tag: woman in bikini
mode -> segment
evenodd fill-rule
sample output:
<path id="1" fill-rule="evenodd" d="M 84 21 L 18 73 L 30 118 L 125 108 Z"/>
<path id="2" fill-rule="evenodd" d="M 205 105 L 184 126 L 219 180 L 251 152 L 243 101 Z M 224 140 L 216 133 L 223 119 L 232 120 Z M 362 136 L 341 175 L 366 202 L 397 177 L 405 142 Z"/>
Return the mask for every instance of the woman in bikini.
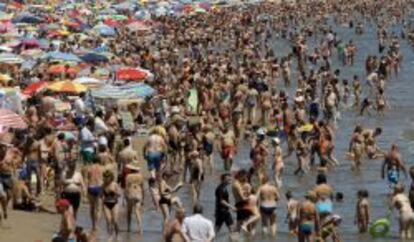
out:
<path id="1" fill-rule="evenodd" d="M 129 170 L 129 173 L 126 178 L 126 185 L 125 196 L 127 204 L 127 231 L 130 231 L 131 223 L 131 216 L 133 212 L 137 221 L 137 225 L 139 229 L 137 233 L 142 234 L 142 225 L 141 210 L 143 206 L 144 196 L 144 178 L 140 171 L 140 166 L 135 162 L 129 164 L 126 166 Z"/>
<path id="2" fill-rule="evenodd" d="M 120 195 L 120 188 L 114 180 L 114 175 L 111 171 L 107 170 L 103 173 L 103 184 L 102 188 L 103 192 L 103 209 L 107 224 L 107 228 L 110 239 L 107 241 L 115 241 L 119 231 L 118 220 L 118 199 Z M 114 235 L 114 231 L 115 233 L 115 238 Z"/>
<path id="3" fill-rule="evenodd" d="M 274 161 L 273 165 L 274 175 L 274 180 L 277 187 L 282 187 L 282 175 L 284 167 L 283 157 L 282 150 L 280 146 L 280 139 L 278 138 L 273 138 L 272 142 L 273 142 L 275 148 L 274 155 Z"/>
<path id="4" fill-rule="evenodd" d="M 63 188 L 62 191 L 61 197 L 68 200 L 72 206 L 73 208 L 73 212 L 76 219 L 77 216 L 77 212 L 80 205 L 82 194 L 85 194 L 85 186 L 82 175 L 80 172 L 76 171 L 76 165 L 74 164 L 70 164 L 66 173 L 64 176 L 64 179 L 62 183 Z"/>
<path id="5" fill-rule="evenodd" d="M 164 174 L 158 174 L 156 177 L 160 196 L 159 201 L 159 206 L 163 215 L 164 221 L 163 219 L 163 224 L 164 224 L 168 221 L 170 214 L 171 207 L 174 205 L 178 208 L 182 208 L 182 205 L 180 199 L 176 196 L 172 195 L 176 192 L 182 187 L 182 183 L 180 182 L 173 188 L 169 186 L 165 180 L 166 176 L 165 172 Z"/>
<path id="6" fill-rule="evenodd" d="M 190 153 L 191 165 L 190 164 L 191 176 L 190 181 L 192 193 L 192 199 L 193 205 L 197 204 L 199 201 L 201 190 L 202 183 L 204 180 L 204 176 L 203 161 L 201 157 L 201 155 L 198 151 L 194 151 Z"/>

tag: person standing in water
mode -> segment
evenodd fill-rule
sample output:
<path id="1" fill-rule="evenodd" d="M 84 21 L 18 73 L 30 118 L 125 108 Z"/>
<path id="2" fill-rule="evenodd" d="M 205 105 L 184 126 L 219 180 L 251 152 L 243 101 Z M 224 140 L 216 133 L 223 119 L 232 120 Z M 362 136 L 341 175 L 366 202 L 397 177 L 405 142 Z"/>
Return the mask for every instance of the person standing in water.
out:
<path id="1" fill-rule="evenodd" d="M 126 167 L 129 171 L 129 173 L 126 177 L 125 185 L 126 189 L 125 190 L 125 196 L 127 204 L 127 231 L 130 232 L 131 222 L 131 217 L 133 213 L 137 221 L 138 231 L 139 235 L 143 233 L 142 225 L 141 210 L 143 206 L 144 198 L 144 177 L 140 172 L 140 168 L 136 161 L 127 165 Z"/>
<path id="2" fill-rule="evenodd" d="M 151 177 L 155 177 L 156 172 L 159 172 L 161 167 L 161 162 L 164 160 L 167 149 L 168 148 L 163 136 L 162 135 L 161 131 L 157 128 L 155 128 L 151 133 L 144 147 L 144 155 L 147 161 L 148 169 L 151 173 Z"/>
<path id="3" fill-rule="evenodd" d="M 272 140 L 275 148 L 274 149 L 274 161 L 273 165 L 274 175 L 274 180 L 277 187 L 282 187 L 282 175 L 284 167 L 283 157 L 283 153 L 281 148 L 280 145 L 280 140 L 279 138 L 275 138 Z"/>
<path id="4" fill-rule="evenodd" d="M 95 159 L 94 164 L 88 166 L 87 175 L 87 189 L 88 197 L 90 208 L 90 215 L 92 223 L 92 231 L 96 231 L 96 226 L 99 219 L 99 212 L 101 208 L 102 198 L 103 171 L 103 166 L 98 163 L 98 159 Z"/>
<path id="5" fill-rule="evenodd" d="M 316 209 L 315 204 L 317 197 L 316 192 L 310 191 L 305 196 L 306 200 L 302 202 L 299 206 L 299 217 L 298 238 L 298 242 L 310 242 L 314 241 L 313 236 L 318 233 L 319 227 L 318 215 Z"/>
<path id="6" fill-rule="evenodd" d="M 367 190 L 359 190 L 357 194 L 358 200 L 356 206 L 356 210 L 354 222 L 358 227 L 359 233 L 363 233 L 367 232 L 370 221 L 371 208 L 370 206 L 369 199 L 368 201 L 369 194 Z"/>
<path id="7" fill-rule="evenodd" d="M 236 208 L 230 204 L 230 198 L 228 188 L 231 182 L 231 176 L 228 172 L 221 175 L 221 182 L 216 189 L 215 192 L 216 203 L 215 208 L 215 230 L 217 234 L 219 232 L 223 224 L 225 224 L 229 230 L 229 231 L 233 232 L 233 219 L 230 210 L 236 210 Z"/>
<path id="8" fill-rule="evenodd" d="M 276 219 L 277 217 L 275 212 L 277 208 L 277 202 L 280 198 L 278 190 L 276 186 L 272 185 L 269 181 L 267 175 L 263 176 L 261 181 L 262 185 L 258 189 L 258 201 L 260 208 L 260 212 L 262 220 L 262 224 L 263 232 L 267 234 L 267 230 L 270 226 L 270 230 L 272 237 L 276 236 L 277 228 L 277 224 Z"/>
<path id="9" fill-rule="evenodd" d="M 177 209 L 175 213 L 175 218 L 167 223 L 164 229 L 164 238 L 165 242 L 187 242 L 185 236 L 182 231 L 182 227 L 185 216 L 185 210 L 183 209 Z"/>
<path id="10" fill-rule="evenodd" d="M 399 229 L 400 235 L 400 239 L 404 240 L 406 239 L 410 240 L 412 237 L 412 230 L 414 226 L 414 213 L 412 208 L 411 207 L 409 199 L 405 193 L 404 192 L 404 186 L 400 183 L 398 183 L 394 188 L 393 196 L 391 202 L 392 206 L 396 208 L 398 210 L 399 214 L 399 219 L 398 217 L 400 227 Z"/>
<path id="11" fill-rule="evenodd" d="M 108 170 L 103 173 L 103 187 L 102 185 L 103 193 L 103 209 L 107 225 L 107 229 L 109 237 L 109 241 L 116 241 L 119 232 L 118 211 L 118 199 L 120 195 L 120 188 L 114 179 L 114 174 Z"/>
<path id="12" fill-rule="evenodd" d="M 287 191 L 285 195 L 286 196 L 287 204 L 287 215 L 286 219 L 288 224 L 290 234 L 297 234 L 298 227 L 299 211 L 299 201 L 293 198 L 291 191 Z"/>
<path id="13" fill-rule="evenodd" d="M 190 176 L 190 182 L 192 190 L 192 198 L 193 204 L 195 204 L 199 202 L 201 190 L 201 186 L 204 179 L 203 161 L 201 157 L 201 155 L 198 151 L 194 151 L 189 154 L 191 175 Z"/>
<path id="14" fill-rule="evenodd" d="M 396 144 L 392 144 L 390 151 L 385 156 L 381 171 L 381 175 L 382 179 L 385 179 L 385 174 L 386 176 L 388 181 L 391 187 L 392 187 L 398 184 L 400 178 L 400 174 L 401 170 L 403 172 L 405 176 L 407 175 L 405 165 L 401 157 L 401 155 Z"/>
<path id="15" fill-rule="evenodd" d="M 236 154 L 236 146 L 237 148 L 236 138 L 234 132 L 230 129 L 229 125 L 225 125 L 225 126 L 222 133 L 221 142 L 221 154 L 222 158 L 224 161 L 224 168 L 226 171 L 230 171 L 231 167 L 232 167 L 234 155 Z"/>

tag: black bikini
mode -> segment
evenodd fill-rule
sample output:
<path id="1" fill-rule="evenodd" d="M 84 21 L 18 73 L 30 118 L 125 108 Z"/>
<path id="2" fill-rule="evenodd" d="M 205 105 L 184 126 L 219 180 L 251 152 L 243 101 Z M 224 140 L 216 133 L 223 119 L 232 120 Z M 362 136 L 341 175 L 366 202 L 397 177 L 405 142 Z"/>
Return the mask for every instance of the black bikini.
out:
<path id="1" fill-rule="evenodd" d="M 118 202 L 118 195 L 114 192 L 112 191 L 108 192 L 104 191 L 103 194 L 104 194 L 104 198 L 103 203 L 107 208 L 111 210 L 115 207 Z"/>

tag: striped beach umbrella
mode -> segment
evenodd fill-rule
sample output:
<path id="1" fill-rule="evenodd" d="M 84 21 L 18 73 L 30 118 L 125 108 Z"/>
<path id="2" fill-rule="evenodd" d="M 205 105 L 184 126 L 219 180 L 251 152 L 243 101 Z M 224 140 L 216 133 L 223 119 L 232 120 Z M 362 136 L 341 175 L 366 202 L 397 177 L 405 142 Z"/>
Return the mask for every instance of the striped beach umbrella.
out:
<path id="1" fill-rule="evenodd" d="M 27 127 L 27 125 L 23 118 L 19 115 L 10 110 L 6 109 L 0 109 L 0 126 L 10 128 L 22 129 L 26 129 Z"/>

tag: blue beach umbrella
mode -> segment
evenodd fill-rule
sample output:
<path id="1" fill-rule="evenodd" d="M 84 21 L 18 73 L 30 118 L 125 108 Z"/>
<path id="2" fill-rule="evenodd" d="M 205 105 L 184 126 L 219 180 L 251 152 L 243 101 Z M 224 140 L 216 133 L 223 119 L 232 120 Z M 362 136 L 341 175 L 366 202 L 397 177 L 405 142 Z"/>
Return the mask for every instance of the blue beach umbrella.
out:
<path id="1" fill-rule="evenodd" d="M 115 29 L 111 27 L 104 24 L 98 24 L 92 29 L 101 35 L 102 36 L 115 36 L 116 34 L 116 33 Z"/>
<path id="2" fill-rule="evenodd" d="M 38 24 L 44 22 L 44 20 L 38 17 L 30 15 L 21 15 L 12 19 L 12 23 L 21 23 L 34 24 Z"/>
<path id="3" fill-rule="evenodd" d="M 94 63 L 95 62 L 106 62 L 110 60 L 105 56 L 101 54 L 93 53 L 88 53 L 80 57 L 84 62 Z"/>
<path id="4" fill-rule="evenodd" d="M 76 62 L 81 62 L 82 60 L 78 57 L 75 55 L 71 53 L 65 53 L 57 51 L 53 52 L 47 52 L 43 58 L 49 60 L 63 61 Z"/>

